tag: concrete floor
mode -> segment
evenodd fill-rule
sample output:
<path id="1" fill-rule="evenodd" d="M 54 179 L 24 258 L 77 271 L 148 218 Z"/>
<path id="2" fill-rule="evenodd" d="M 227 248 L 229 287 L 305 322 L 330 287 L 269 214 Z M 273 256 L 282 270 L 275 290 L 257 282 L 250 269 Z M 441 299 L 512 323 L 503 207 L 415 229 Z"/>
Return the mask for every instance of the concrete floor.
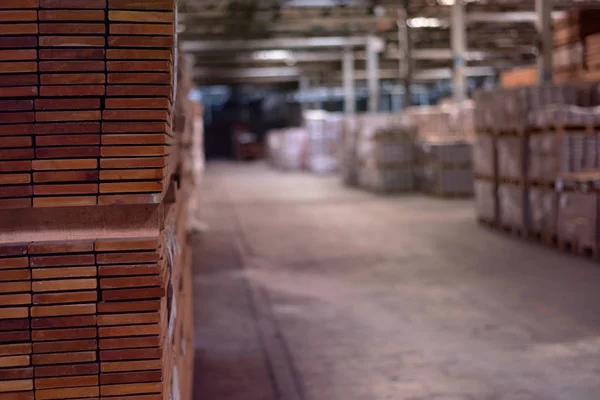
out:
<path id="1" fill-rule="evenodd" d="M 477 226 L 471 200 L 441 200 L 418 196 L 381 197 L 342 187 L 336 178 L 273 171 L 262 165 L 209 164 L 204 187 L 202 217 L 210 229 L 196 239 L 194 270 L 196 321 L 196 375 L 195 400 L 524 400 L 600 400 L 600 267 L 593 263 Z"/>

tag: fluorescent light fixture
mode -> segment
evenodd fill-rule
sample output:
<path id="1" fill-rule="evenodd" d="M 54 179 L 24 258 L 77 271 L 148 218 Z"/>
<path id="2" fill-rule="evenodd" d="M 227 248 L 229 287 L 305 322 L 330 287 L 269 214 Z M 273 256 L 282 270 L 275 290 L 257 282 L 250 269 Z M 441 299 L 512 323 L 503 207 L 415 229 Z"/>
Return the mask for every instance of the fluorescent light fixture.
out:
<path id="1" fill-rule="evenodd" d="M 416 17 L 414 18 L 408 19 L 407 23 L 409 27 L 414 28 L 440 27 L 442 26 L 442 22 L 441 20 L 437 18 Z"/>
<path id="2" fill-rule="evenodd" d="M 265 51 L 257 51 L 252 54 L 252 59 L 260 61 L 275 61 L 280 60 L 282 61 L 293 60 L 293 52 L 286 50 L 267 50 Z"/>

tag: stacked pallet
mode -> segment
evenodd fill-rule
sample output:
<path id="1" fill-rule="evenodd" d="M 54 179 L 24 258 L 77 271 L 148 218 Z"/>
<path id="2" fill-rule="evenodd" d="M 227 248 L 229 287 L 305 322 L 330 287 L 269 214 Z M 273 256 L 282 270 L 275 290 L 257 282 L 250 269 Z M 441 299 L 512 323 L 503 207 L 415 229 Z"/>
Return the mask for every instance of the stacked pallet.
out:
<path id="1" fill-rule="evenodd" d="M 169 154 L 169 146 L 172 142 L 170 135 L 174 48 L 174 2 L 161 0 L 138 2 L 119 0 L 110 0 L 108 4 L 108 28 L 107 67 L 108 77 L 105 107 L 102 117 L 102 143 L 100 165 L 100 204 L 152 202 L 156 195 L 161 193 L 165 187 L 162 180 L 169 175 L 174 163 Z"/>
<path id="2" fill-rule="evenodd" d="M 171 124 L 175 53 L 174 0 L 150 0 L 146 1 L 104 0 L 77 1 L 71 0 L 7 0 L 0 4 L 0 135 L 0 208 L 84 206 L 99 204 L 137 204 L 159 203 L 177 163 Z"/>
<path id="3" fill-rule="evenodd" d="M 540 238 L 546 243 L 569 243 L 572 249 L 597 249 L 597 235 L 589 236 L 590 231 L 596 232 L 597 212 L 590 212 L 597 200 L 578 183 L 590 171 L 597 171 L 600 166 L 598 147 L 600 130 L 597 126 L 593 102 L 600 103 L 596 97 L 589 95 L 597 92 L 597 85 L 581 85 L 531 87 L 519 89 L 520 107 L 511 107 L 515 111 L 508 116 L 514 119 L 522 116 L 521 120 L 511 123 L 512 131 L 505 122 L 496 119 L 494 106 L 515 97 L 508 94 L 506 90 L 492 91 L 482 94 L 480 128 L 484 134 L 480 135 L 474 149 L 474 163 L 477 180 L 475 186 L 478 218 L 485 223 L 520 235 Z M 488 124 L 499 122 L 501 128 Z M 584 104 L 592 108 L 583 108 Z"/>

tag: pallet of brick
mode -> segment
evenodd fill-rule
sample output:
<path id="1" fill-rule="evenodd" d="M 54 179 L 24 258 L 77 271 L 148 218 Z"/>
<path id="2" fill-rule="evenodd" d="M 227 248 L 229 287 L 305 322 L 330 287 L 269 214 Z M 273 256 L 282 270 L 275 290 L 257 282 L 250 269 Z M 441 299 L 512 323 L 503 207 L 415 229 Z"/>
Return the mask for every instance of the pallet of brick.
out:
<path id="1" fill-rule="evenodd" d="M 542 241 L 546 244 L 552 244 L 557 231 L 558 195 L 553 187 L 529 186 L 528 197 L 529 209 L 531 214 L 530 221 L 530 228 L 533 233 L 537 234 Z"/>
<path id="2" fill-rule="evenodd" d="M 70 241 L 36 242 L 28 244 L 29 259 L 32 276 L 31 337 L 33 346 L 32 361 L 35 379 L 35 399 L 69 399 L 99 396 L 99 369 L 97 331 L 97 268 L 95 264 L 94 245 L 92 240 Z"/>
<path id="3" fill-rule="evenodd" d="M 591 254 L 596 260 L 599 255 L 599 240 L 598 215 L 599 199 L 598 194 L 600 187 L 600 175 L 597 170 L 593 171 L 562 175 L 557 186 L 559 193 L 558 206 L 557 229 L 558 244 L 562 249 L 571 251 L 576 254 Z"/>
<path id="4" fill-rule="evenodd" d="M 174 13 L 175 5 L 173 0 L 153 0 L 141 2 L 134 2 L 123 0 L 108 0 L 107 81 L 105 107 L 102 118 L 102 140 L 100 166 L 100 204 L 131 202 L 156 202 L 167 186 L 166 179 L 171 173 L 175 163 L 171 156 L 171 115 L 174 75 L 175 40 Z"/>
<path id="5" fill-rule="evenodd" d="M 98 187 L 97 159 L 100 155 L 100 128 L 102 99 L 105 94 L 106 75 L 105 60 L 106 30 L 105 1 L 76 2 L 63 0 L 40 0 L 39 19 L 39 48 L 40 92 L 35 102 L 36 129 L 35 142 L 35 159 L 33 163 L 34 207 L 51 207 L 93 205 L 97 203 Z"/>
<path id="6" fill-rule="evenodd" d="M 31 272 L 27 253 L 28 247 L 26 243 L 0 245 L 0 398 L 34 400 L 33 373 L 31 356 L 32 350 L 29 311 L 29 307 L 31 303 Z"/>
<path id="7" fill-rule="evenodd" d="M 0 209 L 30 207 L 33 190 L 31 183 L 31 161 L 34 155 L 33 140 L 35 118 L 33 100 L 38 93 L 38 70 L 37 55 L 38 37 L 37 10 L 38 0 L 20 1 L 8 0 L 0 2 Z"/>
<path id="8" fill-rule="evenodd" d="M 166 343 L 168 332 L 168 308 L 166 292 L 169 275 L 162 254 L 161 238 L 144 238 L 142 239 L 116 239 L 96 240 L 95 246 L 98 268 L 100 295 L 102 300 L 98 304 L 98 330 L 100 357 L 100 392 L 103 397 L 113 396 L 144 395 L 151 399 L 162 399 L 167 389 L 165 385 L 169 349 Z"/>
<path id="9" fill-rule="evenodd" d="M 420 163 L 422 166 L 422 172 L 419 187 L 424 192 L 443 197 L 462 197 L 471 196 L 473 191 L 472 147 L 470 141 L 442 138 L 435 140 L 433 139 L 417 143 L 420 155 Z"/>

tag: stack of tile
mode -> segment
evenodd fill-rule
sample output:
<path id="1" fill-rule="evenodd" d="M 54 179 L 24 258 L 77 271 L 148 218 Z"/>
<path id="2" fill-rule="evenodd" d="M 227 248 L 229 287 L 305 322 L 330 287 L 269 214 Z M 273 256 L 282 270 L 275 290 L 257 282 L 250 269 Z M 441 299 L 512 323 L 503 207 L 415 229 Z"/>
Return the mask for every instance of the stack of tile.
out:
<path id="1" fill-rule="evenodd" d="M 38 68 L 37 57 L 38 35 L 37 12 L 38 0 L 7 0 L 0 2 L 0 208 L 9 208 L 30 207 L 33 188 L 31 184 L 31 161 L 34 155 L 33 140 L 35 114 L 33 100 L 38 95 Z"/>
<path id="2" fill-rule="evenodd" d="M 169 157 L 172 87 L 173 78 L 174 40 L 174 0 L 129 1 L 125 0 L 108 0 L 108 28 L 107 69 L 108 73 L 107 96 L 102 118 L 102 143 L 100 165 L 100 204 L 149 202 L 164 189 L 163 178 L 170 174 L 166 171 L 175 164 Z"/>

